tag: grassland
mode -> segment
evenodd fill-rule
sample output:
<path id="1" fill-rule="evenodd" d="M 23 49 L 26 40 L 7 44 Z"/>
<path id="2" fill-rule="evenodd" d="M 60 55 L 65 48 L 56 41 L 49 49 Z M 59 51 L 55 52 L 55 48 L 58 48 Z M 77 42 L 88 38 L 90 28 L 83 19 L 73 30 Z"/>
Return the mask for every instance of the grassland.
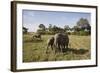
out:
<path id="1" fill-rule="evenodd" d="M 69 49 L 66 49 L 66 52 L 62 53 L 56 53 L 56 54 L 52 51 L 54 50 L 51 50 L 50 48 L 49 53 L 45 53 L 46 51 L 46 49 L 47 43 L 46 43 L 49 37 L 50 39 L 50 37 L 54 35 L 42 35 L 42 40 L 38 39 L 32 39 L 32 34 L 24 34 L 23 37 L 23 62 L 35 62 L 50 61 L 54 61 L 69 60 L 81 60 L 88 59 L 92 58 L 90 57 L 91 43 L 90 45 L 91 41 L 90 42 L 91 37 L 89 36 L 83 36 L 69 35 L 70 45 L 69 44 Z"/>

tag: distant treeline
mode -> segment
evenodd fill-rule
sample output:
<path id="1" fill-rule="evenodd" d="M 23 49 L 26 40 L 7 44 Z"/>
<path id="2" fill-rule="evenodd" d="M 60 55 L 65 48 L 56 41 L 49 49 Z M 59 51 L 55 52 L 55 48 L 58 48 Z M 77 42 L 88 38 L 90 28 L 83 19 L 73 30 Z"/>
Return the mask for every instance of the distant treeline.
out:
<path id="1" fill-rule="evenodd" d="M 70 35 L 90 35 L 91 33 L 91 27 L 88 20 L 84 18 L 80 18 L 79 21 L 77 21 L 76 25 L 72 27 L 72 28 L 67 25 L 66 25 L 62 28 L 55 25 L 49 24 L 49 25 L 48 29 L 45 25 L 46 24 L 41 24 L 38 26 L 39 28 L 37 31 L 37 33 L 44 34 L 55 35 L 53 34 L 61 32 L 68 33 Z M 23 30 L 24 30 L 24 34 L 25 32 L 26 34 L 28 29 L 26 28 L 25 30 L 25 26 Z"/>

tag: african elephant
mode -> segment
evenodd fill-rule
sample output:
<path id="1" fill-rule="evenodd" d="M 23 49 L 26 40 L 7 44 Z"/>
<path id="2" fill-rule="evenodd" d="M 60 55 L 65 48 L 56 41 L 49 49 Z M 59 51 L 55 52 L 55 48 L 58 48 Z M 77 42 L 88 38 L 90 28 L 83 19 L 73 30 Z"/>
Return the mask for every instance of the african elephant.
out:
<path id="1" fill-rule="evenodd" d="M 47 42 L 47 48 L 46 53 L 48 51 L 49 47 L 51 47 L 53 51 L 54 39 L 54 37 L 50 37 Z"/>
<path id="2" fill-rule="evenodd" d="M 62 33 L 58 33 L 54 35 L 54 45 L 56 49 L 54 50 L 58 50 L 62 52 L 63 49 L 68 48 L 69 40 L 68 34 Z"/>

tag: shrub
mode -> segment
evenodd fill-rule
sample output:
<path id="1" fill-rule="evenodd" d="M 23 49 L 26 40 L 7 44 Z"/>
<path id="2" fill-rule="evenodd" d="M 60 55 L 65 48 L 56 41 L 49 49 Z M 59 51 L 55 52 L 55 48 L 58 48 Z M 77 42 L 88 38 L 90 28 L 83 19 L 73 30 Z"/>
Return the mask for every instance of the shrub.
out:
<path id="1" fill-rule="evenodd" d="M 87 31 L 80 31 L 79 34 L 80 35 L 84 36 L 85 35 L 89 35 L 89 32 Z"/>
<path id="2" fill-rule="evenodd" d="M 89 31 L 74 31 L 76 32 L 72 32 L 71 35 L 78 35 L 85 36 L 90 35 Z"/>
<path id="3" fill-rule="evenodd" d="M 39 30 L 36 32 L 43 35 L 44 33 L 45 35 L 45 31 Z"/>
<path id="4" fill-rule="evenodd" d="M 74 35 L 78 35 L 80 33 L 76 31 L 75 31 L 70 34 Z"/>

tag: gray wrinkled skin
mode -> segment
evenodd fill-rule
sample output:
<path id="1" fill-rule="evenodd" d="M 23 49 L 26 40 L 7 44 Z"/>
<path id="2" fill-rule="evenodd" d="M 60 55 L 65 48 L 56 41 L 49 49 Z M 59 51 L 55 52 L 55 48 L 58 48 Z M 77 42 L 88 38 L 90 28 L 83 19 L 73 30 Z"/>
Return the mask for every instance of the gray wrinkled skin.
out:
<path id="1" fill-rule="evenodd" d="M 47 44 L 47 51 L 49 47 L 51 47 L 53 51 L 54 38 L 55 37 L 52 37 L 48 39 Z"/>
<path id="2" fill-rule="evenodd" d="M 67 34 L 61 33 L 57 33 L 56 35 L 55 33 L 54 40 L 54 45 L 56 49 L 57 50 L 58 50 L 62 52 L 62 49 L 68 48 L 69 40 L 69 38 Z"/>

